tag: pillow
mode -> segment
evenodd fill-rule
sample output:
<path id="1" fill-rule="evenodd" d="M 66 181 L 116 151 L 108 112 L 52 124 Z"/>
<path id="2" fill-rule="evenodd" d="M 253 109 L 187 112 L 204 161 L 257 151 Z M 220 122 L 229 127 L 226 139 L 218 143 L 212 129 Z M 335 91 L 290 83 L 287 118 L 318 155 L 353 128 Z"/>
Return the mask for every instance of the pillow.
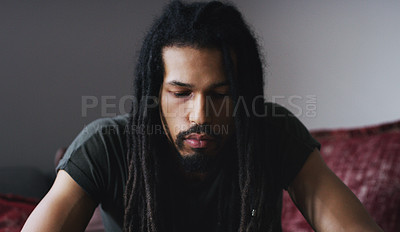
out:
<path id="1" fill-rule="evenodd" d="M 400 121 L 377 126 L 352 129 L 330 130 L 322 130 L 312 132 L 313 136 L 322 144 L 321 152 L 322 156 L 327 164 L 336 174 L 353 192 L 358 197 L 372 217 L 383 230 L 387 232 L 391 232 L 400 231 Z M 291 201 L 287 193 L 285 191 L 283 203 L 282 224 L 284 231 L 313 231 L 307 223 Z"/>

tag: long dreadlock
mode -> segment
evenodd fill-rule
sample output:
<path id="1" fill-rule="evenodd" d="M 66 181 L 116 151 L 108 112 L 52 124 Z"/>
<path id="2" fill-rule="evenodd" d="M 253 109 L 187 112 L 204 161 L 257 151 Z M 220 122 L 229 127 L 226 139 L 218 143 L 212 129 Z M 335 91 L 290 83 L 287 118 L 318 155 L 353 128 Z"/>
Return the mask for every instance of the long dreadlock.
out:
<path id="1" fill-rule="evenodd" d="M 235 115 L 235 140 L 238 156 L 230 161 L 235 163 L 236 173 L 231 176 L 230 190 L 223 192 L 220 188 L 218 221 L 220 222 L 219 231 L 270 231 L 271 222 L 278 217 L 276 209 L 277 191 L 273 191 L 277 185 L 274 181 L 272 162 L 265 153 L 265 144 L 259 140 L 267 136 L 260 117 L 256 117 L 255 113 L 264 114 L 264 101 L 253 101 L 263 95 L 263 68 L 256 39 L 244 21 L 240 13 L 234 6 L 215 1 L 206 3 L 194 3 L 186 4 L 176 1 L 168 4 L 160 18 L 156 20 L 144 40 L 139 56 L 135 72 L 133 87 L 134 97 L 139 101 L 133 105 L 129 120 L 128 151 L 127 157 L 129 169 L 124 198 L 125 207 L 124 226 L 124 231 L 147 231 L 151 232 L 164 231 L 165 226 L 160 214 L 164 204 L 159 200 L 162 192 L 161 174 L 165 157 L 159 155 L 164 153 L 169 142 L 164 134 L 144 133 L 143 128 L 162 127 L 162 122 L 158 107 L 154 107 L 155 99 L 151 96 L 158 96 L 163 80 L 164 69 L 162 58 L 162 48 L 169 46 L 189 46 L 197 48 L 217 48 L 222 52 L 225 71 L 231 87 L 231 96 L 236 110 Z M 231 55 L 235 55 L 235 63 Z M 248 110 L 250 106 L 254 110 Z"/>

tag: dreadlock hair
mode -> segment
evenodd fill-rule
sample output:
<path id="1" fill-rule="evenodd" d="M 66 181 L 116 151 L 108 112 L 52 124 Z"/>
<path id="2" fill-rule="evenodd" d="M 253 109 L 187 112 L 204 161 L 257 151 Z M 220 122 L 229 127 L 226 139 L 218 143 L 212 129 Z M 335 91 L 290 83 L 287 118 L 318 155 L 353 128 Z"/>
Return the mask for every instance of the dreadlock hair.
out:
<path id="1" fill-rule="evenodd" d="M 155 21 L 145 38 L 138 59 L 133 86 L 133 97 L 138 100 L 133 104 L 129 120 L 128 147 L 127 159 L 129 167 L 124 197 L 125 208 L 124 223 L 123 227 L 124 231 L 165 231 L 161 213 L 163 205 L 160 201 L 162 170 L 165 154 L 165 149 L 169 144 L 165 134 L 149 133 L 142 133 L 148 128 L 158 126 L 162 128 L 162 121 L 158 107 L 153 107 L 162 86 L 164 71 L 162 56 L 162 49 L 169 46 L 188 46 L 196 48 L 216 48 L 222 52 L 224 69 L 230 84 L 231 97 L 235 108 L 235 129 L 236 157 L 229 162 L 235 162 L 236 172 L 231 179 L 231 190 L 220 193 L 219 199 L 220 203 L 218 220 L 220 226 L 218 231 L 271 231 L 271 223 L 279 217 L 280 212 L 276 210 L 278 192 L 274 190 L 276 186 L 273 176 L 273 166 L 266 153 L 265 144 L 259 138 L 266 139 L 266 130 L 262 123 L 262 118 L 256 116 L 265 113 L 263 94 L 263 67 L 255 37 L 244 21 L 241 14 L 234 6 L 216 1 L 205 3 L 183 3 L 179 1 L 173 1 L 165 7 L 162 16 Z"/>

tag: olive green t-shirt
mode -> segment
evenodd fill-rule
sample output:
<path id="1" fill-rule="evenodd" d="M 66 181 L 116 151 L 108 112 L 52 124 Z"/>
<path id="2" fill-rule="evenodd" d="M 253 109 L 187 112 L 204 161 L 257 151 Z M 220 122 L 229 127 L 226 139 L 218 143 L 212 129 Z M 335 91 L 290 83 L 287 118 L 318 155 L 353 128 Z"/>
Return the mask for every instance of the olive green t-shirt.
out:
<path id="1" fill-rule="evenodd" d="M 127 151 L 128 113 L 111 118 L 97 119 L 84 128 L 68 148 L 64 156 L 57 167 L 57 171 L 61 169 L 65 170 L 95 201 L 101 205 L 102 218 L 106 231 L 118 232 L 122 230 L 124 211 L 123 196 L 128 173 L 128 167 L 126 159 Z M 265 122 L 273 136 L 269 138 L 270 142 L 265 138 L 260 138 L 260 142 L 273 147 L 274 154 L 281 161 L 276 169 L 279 173 L 279 184 L 285 190 L 300 170 L 307 158 L 315 148 L 320 148 L 320 144 L 314 139 L 300 121 L 285 108 L 273 103 L 266 103 L 267 111 Z M 214 200 L 218 183 L 220 177 L 218 174 L 215 179 L 192 189 L 180 190 L 180 192 L 173 195 L 178 199 L 171 199 L 172 202 L 179 201 L 179 210 L 185 210 L 179 218 L 174 219 L 179 223 L 183 221 L 189 221 L 194 217 L 209 217 L 204 219 L 204 223 L 198 226 L 213 226 L 208 221 L 213 219 L 215 208 Z M 280 229 L 280 214 L 278 220 L 272 228 Z"/>

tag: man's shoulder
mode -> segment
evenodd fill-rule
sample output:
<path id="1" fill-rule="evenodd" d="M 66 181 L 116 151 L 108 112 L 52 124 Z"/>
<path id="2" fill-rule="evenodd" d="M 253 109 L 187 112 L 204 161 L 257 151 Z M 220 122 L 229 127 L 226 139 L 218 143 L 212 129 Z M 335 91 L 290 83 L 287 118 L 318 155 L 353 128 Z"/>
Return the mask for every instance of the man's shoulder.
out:
<path id="1" fill-rule="evenodd" d="M 273 138 L 281 140 L 290 141 L 293 143 L 300 143 L 305 144 L 310 147 L 316 147 L 320 148 L 320 144 L 313 138 L 309 131 L 304 124 L 300 121 L 298 117 L 291 112 L 285 107 L 275 103 L 267 102 L 269 103 L 265 103 L 266 111 L 266 117 L 265 124 L 267 129 Z"/>
<path id="2" fill-rule="evenodd" d="M 82 132 L 86 134 L 87 135 L 91 135 L 99 133 L 105 134 L 106 133 L 123 133 L 127 132 L 128 123 L 129 119 L 129 114 L 122 114 L 124 115 L 120 115 L 113 117 L 103 118 L 99 118 L 91 122 L 87 125 L 84 128 Z"/>
<path id="3" fill-rule="evenodd" d="M 272 118 L 272 119 L 288 117 L 295 117 L 293 113 L 291 113 L 288 109 L 283 106 L 273 102 L 265 102 L 264 105 L 265 110 L 265 114 L 267 117 L 268 118 Z"/>
<path id="4" fill-rule="evenodd" d="M 113 117 L 109 117 L 99 118 L 91 122 L 88 126 L 105 126 L 103 127 L 112 126 L 126 126 L 128 123 L 129 118 L 129 114 L 128 113 L 126 114 L 118 115 Z"/>

